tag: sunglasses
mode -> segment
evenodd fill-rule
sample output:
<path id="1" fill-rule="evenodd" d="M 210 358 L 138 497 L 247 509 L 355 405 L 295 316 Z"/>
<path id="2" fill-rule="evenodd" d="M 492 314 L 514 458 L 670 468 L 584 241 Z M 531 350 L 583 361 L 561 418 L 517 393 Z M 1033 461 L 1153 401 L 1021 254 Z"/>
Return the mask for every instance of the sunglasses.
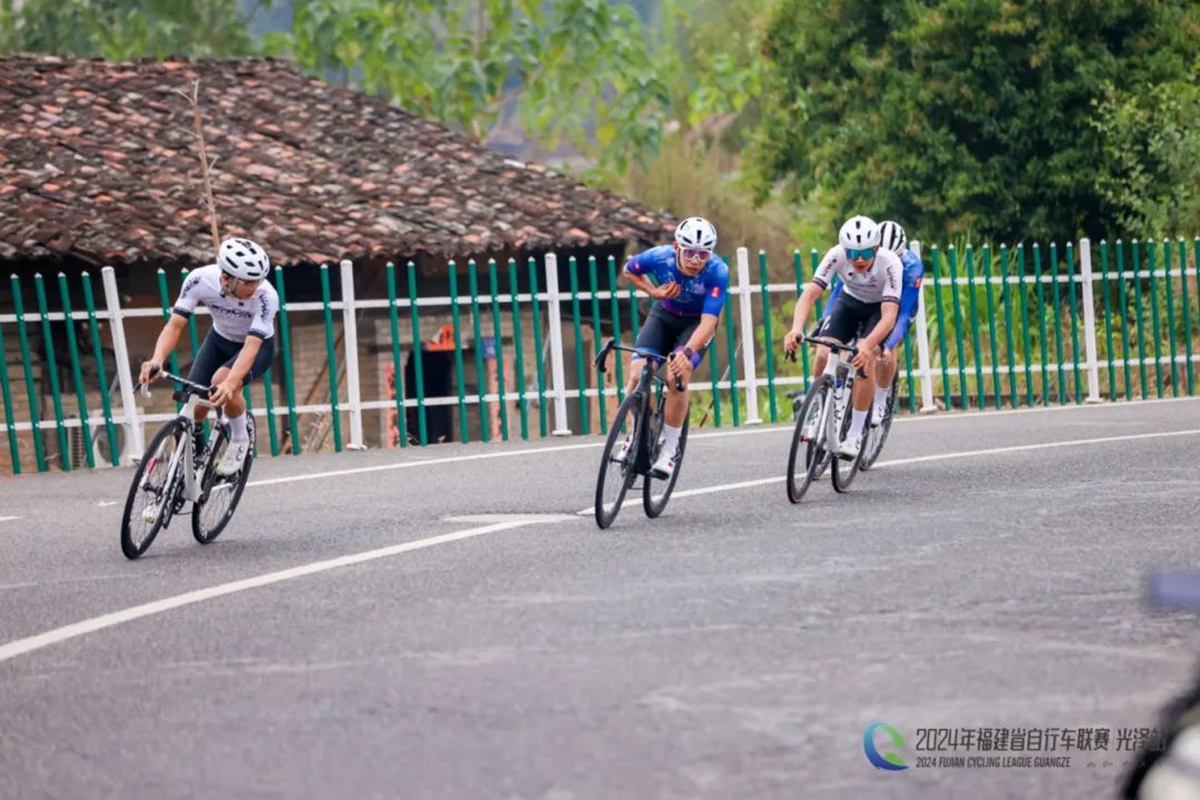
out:
<path id="1" fill-rule="evenodd" d="M 852 261 L 857 260 L 869 260 L 875 257 L 877 248 L 865 248 L 863 249 L 847 249 L 846 254 L 847 258 Z"/>
<path id="2" fill-rule="evenodd" d="M 682 252 L 685 258 L 689 260 L 706 260 L 712 255 L 712 251 L 710 250 L 699 248 L 682 248 Z"/>

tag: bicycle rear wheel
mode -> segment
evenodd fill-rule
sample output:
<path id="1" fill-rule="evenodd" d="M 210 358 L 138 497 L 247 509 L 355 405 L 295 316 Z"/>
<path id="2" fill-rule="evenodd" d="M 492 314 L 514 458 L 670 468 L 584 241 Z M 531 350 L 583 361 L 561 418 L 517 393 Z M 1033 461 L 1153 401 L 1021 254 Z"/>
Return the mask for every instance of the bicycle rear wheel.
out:
<path id="1" fill-rule="evenodd" d="M 180 470 L 189 466 L 177 462 L 172 470 L 172 462 L 176 452 L 184 443 L 183 438 L 190 434 L 183 420 L 176 418 L 167 422 L 156 434 L 146 449 L 135 471 L 124 509 L 121 526 L 121 547 L 124 554 L 130 561 L 139 558 L 148 548 L 171 515 L 179 486 Z"/>
<path id="2" fill-rule="evenodd" d="M 229 439 L 226 425 L 216 425 L 213 432 L 213 440 L 202 485 L 200 500 L 192 506 L 192 529 L 194 537 L 201 545 L 213 542 L 227 526 L 239 503 L 245 488 L 256 453 L 253 417 L 247 413 L 247 426 L 250 442 L 250 448 L 241 470 L 230 476 L 216 476 L 215 468 L 228 447 Z"/>
<path id="3" fill-rule="evenodd" d="M 677 448 L 674 471 L 669 479 L 665 482 L 661 479 L 654 479 L 650 473 L 646 475 L 643 482 L 643 507 L 648 518 L 656 518 L 664 511 L 676 484 L 680 472 L 685 451 L 690 419 L 685 418 L 681 431 Z M 661 429 L 661 425 L 657 425 L 655 432 L 655 436 L 651 439 L 657 447 L 657 439 Z M 651 462 L 657 457 L 658 453 L 654 452 Z M 660 493 L 655 495 L 656 490 Z"/>
<path id="4" fill-rule="evenodd" d="M 634 468 L 638 455 L 640 433 L 639 428 L 641 415 L 637 413 L 643 398 L 636 391 L 625 398 L 612 421 L 600 463 L 595 496 L 595 519 L 600 529 L 607 529 L 613 522 L 618 514 L 627 492 L 636 477 Z"/>
<path id="5" fill-rule="evenodd" d="M 811 386 L 797 415 L 789 455 L 787 473 L 787 495 L 790 502 L 799 503 L 821 468 L 827 452 L 821 442 L 823 431 L 820 423 L 826 404 L 832 397 L 832 380 L 826 376 L 820 376 Z M 812 437 L 805 436 L 805 428 L 813 428 Z"/>
<path id="6" fill-rule="evenodd" d="M 879 425 L 870 427 L 859 469 L 863 471 L 869 470 L 874 464 L 881 453 L 888 436 L 894 413 L 899 376 L 898 369 L 890 386 L 888 399 L 883 419 Z"/>

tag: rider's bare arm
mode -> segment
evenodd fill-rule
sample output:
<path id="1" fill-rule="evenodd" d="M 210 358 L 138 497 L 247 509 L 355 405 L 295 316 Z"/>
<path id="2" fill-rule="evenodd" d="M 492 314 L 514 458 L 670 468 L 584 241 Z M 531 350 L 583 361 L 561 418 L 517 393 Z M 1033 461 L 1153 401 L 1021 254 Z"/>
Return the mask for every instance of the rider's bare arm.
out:
<path id="1" fill-rule="evenodd" d="M 228 378 L 236 380 L 239 385 L 244 384 L 245 377 L 249 374 L 258 353 L 263 343 L 263 339 L 252 334 L 246 337 L 239 354 L 231 367 Z"/>
<path id="2" fill-rule="evenodd" d="M 710 341 L 715 333 L 718 325 L 719 319 L 716 315 L 706 314 L 702 314 L 701 321 L 692 335 L 689 339 L 686 346 L 694 352 L 699 352 L 700 348 Z"/>
<path id="3" fill-rule="evenodd" d="M 881 315 L 880 320 L 863 342 L 868 350 L 875 350 L 885 341 L 895 325 L 899 310 L 899 303 L 886 301 L 881 304 Z"/>
<path id="4" fill-rule="evenodd" d="M 159 336 L 156 343 L 154 354 L 151 359 L 142 365 L 140 380 L 144 383 L 149 380 L 151 365 L 156 366 L 160 368 L 176 347 L 183 331 L 187 324 L 187 319 L 176 314 L 172 314 Z"/>
<path id="5" fill-rule="evenodd" d="M 816 283 L 808 283 L 801 294 L 795 308 L 792 334 L 802 333 L 816 301 L 824 292 L 824 288 Z"/>
<path id="6" fill-rule="evenodd" d="M 674 287 L 674 291 L 672 292 L 656 285 L 644 275 L 634 273 L 624 269 L 623 274 L 626 279 L 639 290 L 647 294 L 654 299 L 668 299 L 677 295 L 679 290 L 677 285 L 672 283 L 667 286 Z"/>

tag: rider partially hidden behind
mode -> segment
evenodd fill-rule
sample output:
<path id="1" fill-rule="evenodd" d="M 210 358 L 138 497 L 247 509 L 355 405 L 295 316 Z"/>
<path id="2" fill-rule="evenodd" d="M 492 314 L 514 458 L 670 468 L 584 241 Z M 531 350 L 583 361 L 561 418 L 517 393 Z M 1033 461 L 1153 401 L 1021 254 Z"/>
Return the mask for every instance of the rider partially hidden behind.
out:
<path id="1" fill-rule="evenodd" d="M 688 382 L 693 371 L 700 363 L 716 331 L 727 293 L 729 277 L 728 265 L 714 252 L 717 242 L 716 228 L 704 218 L 692 217 L 681 222 L 675 231 L 674 244 L 655 247 L 631 257 L 623 270 L 630 283 L 656 300 L 637 338 L 635 346 L 667 358 L 669 377 L 663 429 L 664 444 L 652 467 L 652 474 L 661 479 L 669 478 L 675 470 L 677 447 L 689 405 Z M 640 354 L 631 357 L 629 391 L 633 391 L 638 380 Z M 674 385 L 677 376 L 685 388 L 680 392 Z"/>

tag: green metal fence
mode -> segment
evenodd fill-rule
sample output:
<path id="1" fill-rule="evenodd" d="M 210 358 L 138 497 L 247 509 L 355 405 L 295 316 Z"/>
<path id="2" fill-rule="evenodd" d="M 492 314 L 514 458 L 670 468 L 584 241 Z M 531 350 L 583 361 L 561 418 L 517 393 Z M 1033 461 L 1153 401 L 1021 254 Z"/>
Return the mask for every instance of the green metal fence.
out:
<path id="1" fill-rule="evenodd" d="M 414 264 L 388 265 L 377 297 L 355 298 L 354 267 L 320 268 L 320 301 L 289 301 L 286 268 L 275 268 L 274 285 L 280 297 L 276 362 L 266 379 L 245 390 L 270 454 L 456 442 L 465 443 L 605 432 L 629 378 L 629 364 L 619 358 L 603 384 L 590 362 L 606 338 L 632 343 L 651 302 L 622 282 L 616 258 L 560 261 L 550 255 L 544 260 L 447 263 L 445 294 L 421 292 Z M 1200 238 L 925 248 L 921 307 L 900 359 L 900 407 L 903 411 L 1012 408 L 1194 395 L 1200 346 Z M 157 306 L 122 309 L 114 272 L 103 270 L 105 308 L 98 307 L 90 275 L 11 278 L 11 305 L 0 308 L 0 394 L 4 404 L 0 471 L 14 473 L 116 465 L 136 454 L 152 429 L 177 411 L 165 391 L 148 407 L 132 395 L 137 365 L 154 345 L 148 325 L 165 318 L 187 272 L 156 272 Z M 710 349 L 693 376 L 693 423 L 718 427 L 789 420 L 788 390 L 807 387 L 812 364 L 806 351 L 795 365 L 781 359 L 778 338 L 790 327 L 795 298 L 818 265 L 820 250 L 798 250 L 778 261 L 741 249 L 730 259 L 730 297 Z M 189 321 L 187 341 L 172 358 L 171 369 L 195 352 L 208 326 L 203 309 Z M 136 343 L 127 342 L 126 327 L 140 325 Z"/>

